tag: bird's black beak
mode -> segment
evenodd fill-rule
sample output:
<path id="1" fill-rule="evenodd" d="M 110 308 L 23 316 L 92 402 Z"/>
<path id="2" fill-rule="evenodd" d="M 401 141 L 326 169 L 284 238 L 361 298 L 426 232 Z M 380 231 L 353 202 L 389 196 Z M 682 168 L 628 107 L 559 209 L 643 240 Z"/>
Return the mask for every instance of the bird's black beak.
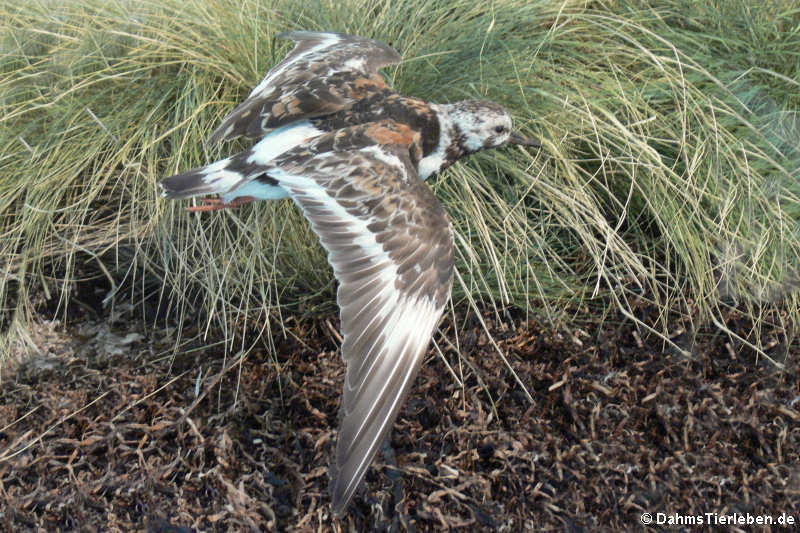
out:
<path id="1" fill-rule="evenodd" d="M 508 139 L 508 143 L 529 146 L 537 147 L 541 147 L 541 143 L 537 140 L 526 137 L 516 132 L 512 131 Z"/>

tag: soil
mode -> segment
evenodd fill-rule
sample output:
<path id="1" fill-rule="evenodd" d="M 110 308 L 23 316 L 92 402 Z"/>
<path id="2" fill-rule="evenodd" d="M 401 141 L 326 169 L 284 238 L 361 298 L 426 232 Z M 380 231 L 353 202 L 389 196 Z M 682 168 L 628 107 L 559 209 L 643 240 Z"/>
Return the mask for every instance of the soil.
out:
<path id="1" fill-rule="evenodd" d="M 241 356 L 195 331 L 179 332 L 186 341 L 174 352 L 176 330 L 152 327 L 124 313 L 106 317 L 75 309 L 69 324 L 43 321 L 30 331 L 39 352 L 4 370 L 0 393 L 0 524 L 2 531 L 162 532 L 221 531 L 617 531 L 717 531 L 722 523 L 730 531 L 797 531 L 800 512 L 800 350 L 781 341 L 785 332 L 777 327 L 763 333 L 778 366 L 711 328 L 690 335 L 677 323 L 672 340 L 687 351 L 674 350 L 627 322 L 610 320 L 573 330 L 557 330 L 507 314 L 505 319 L 486 322 L 516 379 L 476 319 L 460 317 L 459 353 L 443 339 L 454 339 L 452 324 L 445 322 L 436 338 L 444 356 L 432 348 L 392 434 L 342 520 L 330 517 L 327 470 L 334 446 L 343 373 L 333 320 L 287 320 L 285 335 L 273 336 L 274 353 L 260 345 Z M 741 315 L 731 311 L 727 326 L 742 332 L 750 327 Z M 774 520 L 773 525 L 748 525 L 747 520 Z"/>

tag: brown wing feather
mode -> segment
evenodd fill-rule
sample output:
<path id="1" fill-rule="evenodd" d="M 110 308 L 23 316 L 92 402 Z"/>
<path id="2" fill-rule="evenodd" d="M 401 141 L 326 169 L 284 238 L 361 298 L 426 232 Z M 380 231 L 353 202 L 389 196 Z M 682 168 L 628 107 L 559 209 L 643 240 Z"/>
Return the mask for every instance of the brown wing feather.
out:
<path id="1" fill-rule="evenodd" d="M 451 290 L 453 271 L 453 236 L 449 219 L 437 199 L 417 175 L 416 166 L 421 156 L 420 135 L 406 125 L 386 120 L 341 129 L 315 138 L 262 164 L 251 149 L 206 167 L 161 181 L 165 196 L 182 197 L 195 193 L 194 188 L 225 181 L 227 188 L 245 186 L 248 181 L 266 176 L 286 190 L 301 208 L 328 252 L 328 259 L 339 282 L 338 297 L 343 337 L 342 354 L 347 366 L 341 412 L 343 416 L 332 473 L 331 488 L 334 512 L 342 513 L 390 429 L 410 389 Z"/>
<path id="2" fill-rule="evenodd" d="M 453 272 L 453 236 L 448 217 L 430 189 L 420 180 L 410 159 L 409 145 L 373 145 L 349 151 L 337 151 L 347 145 L 359 144 L 369 137 L 361 127 L 353 134 L 338 132 L 316 142 L 306 154 L 290 155 L 280 163 L 280 171 L 270 171 L 302 209 L 327 251 L 339 283 L 338 296 L 343 337 L 342 355 L 347 364 L 342 407 L 343 418 L 338 440 L 331 487 L 334 513 L 343 512 L 392 425 L 408 393 L 450 292 Z M 324 146 L 331 147 L 329 152 L 312 154 Z"/>
<path id="3" fill-rule="evenodd" d="M 258 137 L 273 129 L 297 120 L 322 116 L 348 108 L 355 102 L 377 91 L 389 89 L 378 71 L 381 67 L 400 62 L 402 58 L 394 49 L 379 41 L 339 33 L 307 32 L 279 33 L 278 38 L 287 38 L 296 41 L 295 47 L 232 112 L 209 137 L 208 144 L 241 136 Z"/>

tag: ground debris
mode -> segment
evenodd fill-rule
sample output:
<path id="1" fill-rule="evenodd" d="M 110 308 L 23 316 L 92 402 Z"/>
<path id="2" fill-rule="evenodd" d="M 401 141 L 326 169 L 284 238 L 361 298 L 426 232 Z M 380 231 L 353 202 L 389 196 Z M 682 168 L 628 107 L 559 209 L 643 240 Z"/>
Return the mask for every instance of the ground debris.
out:
<path id="1" fill-rule="evenodd" d="M 718 335 L 695 336 L 689 357 L 626 324 L 553 332 L 532 321 L 498 325 L 489 320 L 489 331 L 534 399 L 531 404 L 479 326 L 460 330 L 463 362 L 449 343 L 438 341 L 446 362 L 432 349 L 393 432 L 391 446 L 382 451 L 343 521 L 337 522 L 330 517 L 327 468 L 333 450 L 343 370 L 329 325 L 297 322 L 302 343 L 290 337 L 277 339 L 278 363 L 263 350 L 232 358 L 217 347 L 189 350 L 173 358 L 162 355 L 170 350 L 170 335 L 130 323 L 120 332 L 100 322 L 60 327 L 47 323 L 48 348 L 23 361 L 0 387 L 0 525 L 3 531 L 121 531 L 174 532 L 207 531 L 563 531 L 616 531 L 640 529 L 642 513 L 701 516 L 705 513 L 777 516 L 800 510 L 800 356 L 791 353 L 780 370 L 764 364 Z"/>

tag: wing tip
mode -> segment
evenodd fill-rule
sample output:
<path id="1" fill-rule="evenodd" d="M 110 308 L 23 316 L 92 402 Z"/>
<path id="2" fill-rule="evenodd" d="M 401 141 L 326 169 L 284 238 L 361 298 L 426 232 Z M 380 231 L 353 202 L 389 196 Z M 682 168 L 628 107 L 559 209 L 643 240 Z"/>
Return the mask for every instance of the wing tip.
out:
<path id="1" fill-rule="evenodd" d="M 338 483 L 332 480 L 329 489 L 331 501 L 331 508 L 333 516 L 340 519 L 344 514 L 350 500 L 349 498 L 345 498 L 342 490 Z"/>
<path id="2" fill-rule="evenodd" d="M 334 36 L 341 39 L 345 34 L 337 32 L 314 31 L 308 30 L 292 30 L 288 31 L 284 31 L 274 36 L 279 39 L 286 39 L 295 41 L 326 36 Z"/>
<path id="3" fill-rule="evenodd" d="M 223 140 L 223 130 L 218 126 L 208 137 L 204 143 L 204 147 L 207 148 L 217 144 Z"/>
<path id="4" fill-rule="evenodd" d="M 210 134 L 204 144 L 206 148 L 210 147 L 224 141 L 234 140 L 242 135 L 242 132 L 236 131 L 236 122 L 234 118 L 238 119 L 239 115 L 237 114 L 238 108 L 237 108 Z"/>
<path id="5" fill-rule="evenodd" d="M 330 474 L 330 481 L 329 490 L 331 501 L 331 509 L 334 517 L 339 518 L 343 517 L 355 493 L 356 489 L 360 483 L 360 479 L 354 484 L 352 479 L 345 482 L 340 475 L 339 469 L 332 465 L 329 470 Z"/>
<path id="6" fill-rule="evenodd" d="M 383 51 L 385 56 L 381 61 L 380 66 L 384 66 L 394 64 L 402 63 L 402 55 L 386 42 L 379 40 L 340 32 L 322 31 L 298 30 L 292 30 L 279 33 L 274 37 L 278 39 L 288 39 L 297 42 L 309 39 L 316 39 L 335 38 L 335 42 L 350 41 L 354 41 L 370 43 Z"/>

